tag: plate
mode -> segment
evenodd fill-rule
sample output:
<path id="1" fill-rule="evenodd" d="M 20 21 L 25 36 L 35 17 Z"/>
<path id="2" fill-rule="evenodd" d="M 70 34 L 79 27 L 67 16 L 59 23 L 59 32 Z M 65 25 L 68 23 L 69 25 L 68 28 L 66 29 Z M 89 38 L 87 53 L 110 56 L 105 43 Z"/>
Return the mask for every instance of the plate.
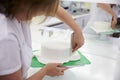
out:
<path id="1" fill-rule="evenodd" d="M 39 62 L 44 63 L 42 64 L 55 63 L 66 63 L 70 61 L 73 61 L 81 59 L 80 58 L 80 56 L 77 52 L 73 53 L 71 54 L 73 54 L 70 58 L 66 59 L 58 60 L 57 59 L 53 60 L 44 58 L 40 55 L 40 50 L 38 54 L 37 52 L 35 55 Z"/>
<path id="2" fill-rule="evenodd" d="M 109 34 L 107 35 L 115 33 L 120 32 L 120 30 L 116 29 L 103 30 L 99 30 L 93 27 L 91 27 L 96 33 L 103 34 Z"/>
<path id="3" fill-rule="evenodd" d="M 70 67 L 82 66 L 87 65 L 92 63 L 79 51 L 76 52 L 79 54 L 80 58 L 79 60 L 76 60 L 63 63 L 62 67 L 63 66 Z M 45 66 L 46 64 L 43 63 L 38 61 L 37 57 L 35 55 L 32 59 L 31 67 L 36 68 L 40 68 Z M 35 51 L 34 52 L 35 54 Z"/>

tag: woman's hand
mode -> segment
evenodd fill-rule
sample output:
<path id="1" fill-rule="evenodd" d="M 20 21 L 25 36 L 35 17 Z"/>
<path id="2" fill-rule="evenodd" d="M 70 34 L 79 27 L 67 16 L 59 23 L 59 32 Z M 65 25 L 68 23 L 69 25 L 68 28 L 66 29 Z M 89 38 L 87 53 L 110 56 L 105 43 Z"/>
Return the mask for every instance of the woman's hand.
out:
<path id="1" fill-rule="evenodd" d="M 77 50 L 81 47 L 82 47 L 82 46 L 84 43 L 84 39 L 83 35 L 80 35 L 83 33 L 77 34 L 79 33 L 73 33 L 72 38 L 72 47 L 73 51 L 72 49 L 73 52 Z"/>
<path id="2" fill-rule="evenodd" d="M 115 14 L 112 19 L 111 26 L 114 30 L 116 23 L 117 25 L 117 16 Z"/>
<path id="3" fill-rule="evenodd" d="M 51 76 L 59 76 L 64 75 L 64 71 L 69 68 L 65 67 L 62 67 L 61 64 L 57 63 L 50 63 L 46 65 L 43 69 L 44 71 L 45 69 L 46 75 Z"/>

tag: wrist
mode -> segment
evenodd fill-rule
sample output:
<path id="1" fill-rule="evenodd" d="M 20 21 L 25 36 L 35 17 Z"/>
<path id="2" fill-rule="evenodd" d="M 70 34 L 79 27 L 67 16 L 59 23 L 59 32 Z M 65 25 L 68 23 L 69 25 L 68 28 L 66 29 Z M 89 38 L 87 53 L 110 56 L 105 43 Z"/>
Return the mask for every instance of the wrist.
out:
<path id="1" fill-rule="evenodd" d="M 81 30 L 79 30 L 81 29 L 77 30 L 73 32 L 75 34 L 73 35 L 78 35 L 82 36 L 83 34 Z"/>
<path id="2" fill-rule="evenodd" d="M 44 67 L 40 70 L 42 71 L 44 76 L 47 75 L 47 69 L 48 68 Z"/>

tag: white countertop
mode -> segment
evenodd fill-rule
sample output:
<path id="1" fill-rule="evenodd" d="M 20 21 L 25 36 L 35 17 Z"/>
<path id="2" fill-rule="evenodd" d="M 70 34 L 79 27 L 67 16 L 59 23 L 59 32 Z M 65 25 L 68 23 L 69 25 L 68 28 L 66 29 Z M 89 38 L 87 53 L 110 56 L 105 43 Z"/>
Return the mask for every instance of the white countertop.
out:
<path id="1" fill-rule="evenodd" d="M 114 70 L 116 62 L 115 60 L 110 59 L 106 59 L 106 58 L 93 55 L 88 54 L 84 54 L 92 63 L 91 65 L 87 65 L 82 67 L 78 67 L 72 68 L 66 71 L 65 72 L 64 76 L 55 77 L 51 77 L 47 76 L 42 80 L 113 80 Z M 28 75 L 31 75 L 38 71 L 40 69 L 38 68 L 31 68 L 28 73 L 30 74 Z"/>
<path id="2" fill-rule="evenodd" d="M 64 76 L 54 77 L 50 77 L 46 76 L 43 80 L 114 80 L 113 77 L 114 77 L 114 73 L 117 61 L 117 56 L 119 55 L 114 49 L 112 43 L 108 40 L 100 40 L 98 37 L 86 34 L 84 34 L 85 38 L 85 44 L 80 50 L 92 63 L 92 64 L 81 67 L 78 67 L 72 68 L 66 71 Z M 33 33 L 32 35 L 34 36 L 33 43 L 33 47 L 37 49 L 38 48 L 40 47 L 40 43 L 37 34 L 39 34 L 39 32 L 37 33 Z M 30 76 L 39 70 L 39 68 L 30 68 L 28 72 L 28 76 Z"/>

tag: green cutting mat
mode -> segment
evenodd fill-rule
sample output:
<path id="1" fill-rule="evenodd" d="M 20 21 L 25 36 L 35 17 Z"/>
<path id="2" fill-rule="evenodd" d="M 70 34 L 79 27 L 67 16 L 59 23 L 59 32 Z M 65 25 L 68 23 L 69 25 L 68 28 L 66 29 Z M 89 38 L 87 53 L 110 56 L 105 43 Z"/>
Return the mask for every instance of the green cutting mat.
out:
<path id="1" fill-rule="evenodd" d="M 83 55 L 82 54 L 80 51 L 77 51 L 77 52 L 80 56 L 81 57 L 80 60 L 73 61 L 69 61 L 69 62 L 63 64 L 62 66 L 82 66 L 87 64 L 91 64 L 91 62 Z M 44 67 L 46 65 L 38 61 L 38 60 L 35 56 L 32 58 L 32 62 L 31 67 L 36 68 Z"/>
<path id="2" fill-rule="evenodd" d="M 112 34 L 118 32 L 120 32 L 120 30 L 116 29 L 112 30 L 114 31 L 104 32 L 99 33 L 102 34 Z"/>

